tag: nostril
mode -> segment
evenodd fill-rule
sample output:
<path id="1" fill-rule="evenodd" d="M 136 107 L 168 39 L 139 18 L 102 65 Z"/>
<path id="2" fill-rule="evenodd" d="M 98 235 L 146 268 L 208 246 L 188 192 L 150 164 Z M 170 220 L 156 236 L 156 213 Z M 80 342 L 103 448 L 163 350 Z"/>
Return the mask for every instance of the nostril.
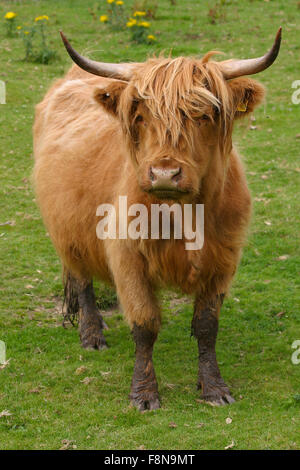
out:
<path id="1" fill-rule="evenodd" d="M 178 182 L 182 177 L 182 170 L 181 168 L 177 168 L 176 171 L 175 169 L 173 175 L 171 179 L 176 182 Z"/>
<path id="2" fill-rule="evenodd" d="M 156 178 L 154 172 L 153 173 L 153 168 L 151 167 L 150 166 L 149 175 L 151 181 L 155 181 Z"/>

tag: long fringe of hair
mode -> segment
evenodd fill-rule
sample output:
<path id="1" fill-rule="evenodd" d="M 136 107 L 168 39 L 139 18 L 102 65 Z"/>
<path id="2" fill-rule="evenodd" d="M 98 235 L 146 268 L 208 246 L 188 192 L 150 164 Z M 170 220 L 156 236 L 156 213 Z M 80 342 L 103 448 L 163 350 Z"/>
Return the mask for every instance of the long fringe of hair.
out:
<path id="1" fill-rule="evenodd" d="M 182 137 L 190 144 L 191 133 L 184 123 L 186 119 L 195 121 L 205 115 L 211 120 L 219 119 L 223 126 L 224 136 L 230 130 L 233 114 L 232 99 L 217 62 L 209 61 L 210 57 L 217 53 L 213 51 L 207 54 L 201 59 L 195 59 L 182 57 L 174 58 L 152 58 L 138 67 L 125 96 L 128 106 L 132 104 L 132 95 L 136 94 L 136 99 L 143 99 L 152 116 L 159 120 L 164 131 L 161 137 L 164 142 L 166 138 L 166 128 L 172 145 L 176 146 Z M 126 126 L 130 131 L 132 113 L 128 112 Z M 124 114 L 124 100 L 121 109 Z"/>

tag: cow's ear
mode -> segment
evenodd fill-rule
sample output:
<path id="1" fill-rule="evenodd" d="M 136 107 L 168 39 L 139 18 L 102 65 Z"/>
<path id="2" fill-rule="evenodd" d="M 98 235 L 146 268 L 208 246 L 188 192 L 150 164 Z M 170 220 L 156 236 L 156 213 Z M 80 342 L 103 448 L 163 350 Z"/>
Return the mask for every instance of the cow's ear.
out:
<path id="1" fill-rule="evenodd" d="M 263 86 L 254 80 L 245 77 L 229 80 L 228 85 L 232 94 L 232 101 L 234 109 L 235 114 L 235 118 L 241 118 L 250 113 L 263 101 L 265 94 L 265 90 Z"/>
<path id="2" fill-rule="evenodd" d="M 94 95 L 95 100 L 103 106 L 105 110 L 114 115 L 117 115 L 118 111 L 118 107 L 120 99 L 121 94 L 127 86 L 127 82 L 119 81 L 115 80 L 115 81 L 111 83 L 107 86 L 103 88 L 96 88 Z"/>

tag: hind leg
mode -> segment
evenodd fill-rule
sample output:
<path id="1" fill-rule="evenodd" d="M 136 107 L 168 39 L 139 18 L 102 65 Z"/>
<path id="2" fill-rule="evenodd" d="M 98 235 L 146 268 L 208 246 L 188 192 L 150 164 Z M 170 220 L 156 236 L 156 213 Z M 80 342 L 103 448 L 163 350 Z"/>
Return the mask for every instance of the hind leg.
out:
<path id="1" fill-rule="evenodd" d="M 93 288 L 93 284 L 91 280 L 87 281 L 80 281 L 76 279 L 68 272 L 65 287 L 65 291 L 66 315 L 72 319 L 78 312 L 79 322 L 79 331 L 82 347 L 86 349 L 93 349 L 100 350 L 107 347 L 106 341 L 102 331 L 106 326 L 100 313 L 97 306 Z"/>

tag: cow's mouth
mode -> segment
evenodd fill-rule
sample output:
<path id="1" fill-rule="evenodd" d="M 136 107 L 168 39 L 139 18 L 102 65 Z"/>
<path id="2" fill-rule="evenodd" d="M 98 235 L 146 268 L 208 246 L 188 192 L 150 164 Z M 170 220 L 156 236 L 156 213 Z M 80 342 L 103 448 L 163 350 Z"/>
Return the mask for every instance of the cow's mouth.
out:
<path id="1" fill-rule="evenodd" d="M 176 189 L 166 189 L 160 188 L 162 189 L 152 189 L 148 192 L 157 198 L 157 199 L 161 199 L 176 200 L 181 199 L 183 196 L 189 194 L 187 193 L 189 192 Z"/>

